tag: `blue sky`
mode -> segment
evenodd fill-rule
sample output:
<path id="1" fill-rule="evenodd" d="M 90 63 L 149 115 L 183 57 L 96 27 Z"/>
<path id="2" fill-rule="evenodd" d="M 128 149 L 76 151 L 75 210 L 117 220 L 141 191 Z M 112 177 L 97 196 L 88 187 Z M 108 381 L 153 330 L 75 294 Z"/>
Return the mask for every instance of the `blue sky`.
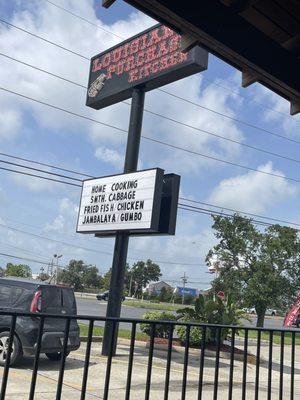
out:
<path id="1" fill-rule="evenodd" d="M 64 254 L 60 264 L 65 265 L 71 258 L 80 258 L 91 264 L 96 264 L 103 274 L 112 264 L 113 239 L 96 239 L 89 235 L 83 236 L 75 233 L 80 192 L 78 188 L 11 173 L 0 170 L 0 227 L 1 233 L 0 252 L 49 262 L 54 253 Z M 64 167 L 97 176 L 121 172 L 126 138 L 110 128 L 74 117 L 1 91 L 0 102 L 0 152 Z M 227 165 L 198 156 L 175 150 L 142 140 L 139 168 L 162 167 L 167 172 L 179 173 L 182 177 L 181 195 L 196 200 L 300 223 L 299 200 L 299 183 L 294 182 Z M 107 11 L 94 1 L 54 0 L 55 3 L 97 24 L 99 29 L 67 13 L 44 0 L 0 2 L 1 18 L 90 58 L 120 41 L 115 35 L 102 31 L 101 27 L 121 37 L 129 37 L 156 23 L 119 0 Z M 289 117 L 289 103 L 259 84 L 244 89 L 240 87 L 241 73 L 210 54 L 208 70 L 165 87 L 167 91 L 234 118 L 295 140 L 299 140 L 299 117 Z M 205 288 L 211 278 L 204 264 L 205 255 L 214 242 L 210 217 L 179 210 L 176 236 L 163 238 L 135 238 L 130 240 L 129 261 L 150 258 L 160 263 L 165 279 L 177 281 L 184 272 L 190 277 L 191 286 Z M 103 110 L 97 111 L 85 107 L 85 90 L 0 56 L 0 86 L 125 129 L 128 127 L 129 107 L 122 103 Z M 299 164 L 228 142 L 149 114 L 144 114 L 143 133 L 181 147 L 268 172 L 299 179 Z M 300 145 L 283 139 L 167 95 L 157 90 L 146 94 L 146 108 L 183 122 L 234 140 L 297 159 Z M 89 62 L 6 25 L 0 23 L 0 52 L 83 84 L 87 83 Z M 1 265 L 18 260 L 0 256 Z M 41 264 L 28 262 L 34 271 L 39 271 Z M 45 240 L 29 233 L 55 240 Z M 2 155 L 0 159 L 12 161 Z"/>

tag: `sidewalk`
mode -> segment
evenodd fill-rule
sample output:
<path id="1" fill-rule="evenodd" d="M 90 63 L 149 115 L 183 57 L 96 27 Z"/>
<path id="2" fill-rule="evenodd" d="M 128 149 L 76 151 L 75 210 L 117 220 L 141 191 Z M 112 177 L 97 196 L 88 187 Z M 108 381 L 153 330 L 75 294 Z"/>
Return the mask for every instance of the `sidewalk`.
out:
<path id="1" fill-rule="evenodd" d="M 64 381 L 62 399 L 69 400 L 79 400 L 80 396 L 85 354 L 85 343 L 79 350 L 71 354 L 67 360 Z M 129 344 L 128 340 L 119 340 L 118 355 L 114 358 L 112 363 L 109 399 L 115 399 L 120 400 L 125 398 L 128 362 Z M 101 356 L 101 343 L 93 343 L 90 361 L 86 400 L 102 399 L 105 380 L 106 366 L 106 358 Z M 143 342 L 137 342 L 135 350 L 131 390 L 131 400 L 138 400 L 143 399 L 145 395 L 145 385 L 147 377 L 148 357 L 148 350 Z M 42 357 L 38 374 L 35 400 L 43 399 L 48 400 L 55 398 L 56 387 L 58 375 L 59 363 L 51 363 L 46 359 Z M 31 374 L 32 360 L 27 359 L 20 368 L 11 368 L 6 399 L 19 400 L 28 398 Z M 153 360 L 150 399 L 163 399 L 165 377 L 166 351 L 155 350 Z M 169 400 L 181 399 L 183 368 L 183 352 L 174 350 L 172 357 Z M 198 387 L 200 350 L 191 349 L 190 353 L 187 380 L 186 399 L 198 399 Z M 213 399 L 215 368 L 215 358 L 211 353 L 205 359 L 205 363 L 203 387 L 203 400 Z M 218 393 L 218 400 L 228 399 L 229 359 L 220 358 Z M 259 399 L 266 399 L 268 366 L 266 361 L 268 357 L 268 348 L 267 344 L 262 344 L 261 351 L 262 357 L 259 376 L 260 382 Z M 272 399 L 279 399 L 279 369 L 280 353 L 278 345 L 274 345 L 273 349 L 272 392 Z M 239 399 L 241 395 L 243 362 L 239 361 L 234 361 L 234 370 L 233 399 Z M 253 399 L 255 384 L 255 365 L 248 363 L 247 372 L 247 399 Z M 290 389 L 290 352 L 285 354 L 284 361 L 284 391 L 287 399 Z M 300 398 L 300 350 L 299 345 L 296 349 L 295 382 L 295 399 Z M 249 343 L 249 351 L 255 354 L 256 350 L 255 346 Z"/>

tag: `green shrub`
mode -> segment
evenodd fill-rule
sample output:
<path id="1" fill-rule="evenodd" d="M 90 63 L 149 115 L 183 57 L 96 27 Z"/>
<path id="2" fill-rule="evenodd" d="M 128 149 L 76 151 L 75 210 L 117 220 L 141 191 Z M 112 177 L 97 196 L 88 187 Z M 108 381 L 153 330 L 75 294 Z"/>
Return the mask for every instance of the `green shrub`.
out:
<path id="1" fill-rule="evenodd" d="M 241 318 L 244 317 L 244 313 L 238 309 L 237 305 L 233 303 L 230 297 L 225 301 L 221 301 L 218 297 L 215 299 L 199 295 L 195 302 L 194 308 L 183 308 L 176 311 L 179 316 L 178 320 L 182 322 L 192 322 L 208 324 L 225 325 L 238 325 Z M 202 337 L 202 327 L 192 327 L 190 331 L 190 345 L 201 345 Z M 208 343 L 216 343 L 217 328 L 206 328 L 206 332 L 205 341 Z M 176 331 L 181 341 L 185 343 L 186 337 L 186 326 L 177 326 Z M 229 328 L 222 328 L 220 338 L 221 344 L 225 340 L 229 332 Z"/>
<path id="2" fill-rule="evenodd" d="M 153 312 L 148 312 L 144 314 L 142 318 L 147 320 L 168 321 L 176 321 L 176 317 L 173 313 L 169 312 L 161 312 L 155 311 Z M 160 338 L 168 338 L 169 336 L 169 325 L 165 324 L 162 325 L 158 324 L 155 327 L 155 331 L 154 336 Z M 149 336 L 151 335 L 151 325 L 146 323 L 141 323 L 140 326 L 141 331 Z"/>
<path id="3" fill-rule="evenodd" d="M 201 327 L 191 327 L 190 331 L 190 335 L 189 342 L 191 346 L 197 346 L 201 344 L 202 340 L 202 331 Z M 182 343 L 185 343 L 186 339 L 186 327 L 184 326 L 177 326 L 176 329 L 177 334 Z M 180 322 L 195 322 L 190 320 L 183 321 L 185 320 L 181 319 Z"/>

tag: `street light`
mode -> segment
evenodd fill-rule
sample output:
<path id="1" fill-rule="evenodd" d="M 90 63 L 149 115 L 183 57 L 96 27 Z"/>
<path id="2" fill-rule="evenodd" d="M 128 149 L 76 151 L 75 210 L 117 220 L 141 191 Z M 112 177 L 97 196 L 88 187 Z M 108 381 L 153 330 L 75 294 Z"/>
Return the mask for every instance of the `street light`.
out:
<path id="1" fill-rule="evenodd" d="M 56 285 L 58 282 L 58 259 L 62 257 L 63 255 L 54 254 L 54 258 L 56 259 L 56 265 L 55 280 Z"/>

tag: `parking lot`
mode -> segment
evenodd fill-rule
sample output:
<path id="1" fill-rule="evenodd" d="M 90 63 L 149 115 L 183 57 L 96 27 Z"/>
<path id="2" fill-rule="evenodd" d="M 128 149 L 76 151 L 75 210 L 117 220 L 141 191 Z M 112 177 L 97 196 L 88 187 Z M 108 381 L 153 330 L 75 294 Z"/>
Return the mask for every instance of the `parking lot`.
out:
<path id="1" fill-rule="evenodd" d="M 65 371 L 62 398 L 76 400 L 80 398 L 85 356 L 85 344 L 83 343 L 78 351 L 71 354 L 67 360 Z M 125 399 L 129 348 L 129 341 L 121 339 L 118 345 L 118 355 L 113 359 L 110 384 L 109 399 Z M 107 358 L 101 356 L 101 343 L 93 343 L 89 368 L 89 375 L 87 386 L 86 399 L 103 398 Z M 32 359 L 25 359 L 21 366 L 10 370 L 6 399 L 19 400 L 28 398 L 33 363 Z M 59 367 L 59 362 L 51 362 L 42 356 L 40 361 L 35 398 L 48 400 L 55 398 Z M 136 400 L 144 398 L 148 364 L 148 350 L 144 342 L 136 342 L 131 389 L 131 398 Z M 151 383 L 151 399 L 161 399 L 164 391 L 166 364 L 166 351 L 157 349 L 154 353 Z M 181 398 L 184 354 L 183 349 L 178 348 L 173 351 L 170 381 L 170 391 L 169 398 L 176 400 Z M 198 391 L 200 356 L 201 352 L 197 349 L 191 349 L 190 354 L 188 368 L 186 394 L 186 399 L 196 399 Z M 213 399 L 215 368 L 215 354 L 211 351 L 206 353 L 203 382 L 203 399 Z M 218 399 L 228 399 L 229 365 L 230 361 L 226 354 L 221 353 L 219 369 Z M 259 376 L 260 385 L 259 399 L 265 399 L 267 394 L 268 370 L 268 343 L 262 343 Z M 272 375 L 272 399 L 279 399 L 280 361 L 279 345 L 274 345 L 273 352 Z M 233 400 L 241 397 L 243 359 L 236 359 L 234 363 L 233 388 Z M 256 363 L 255 356 L 248 357 L 247 374 L 247 399 L 254 398 Z M 283 382 L 283 391 L 288 399 L 290 389 L 291 355 L 289 346 L 286 346 L 284 357 Z M 300 397 L 300 350 L 299 345 L 296 349 L 295 380 L 295 399 Z M 255 342 L 249 344 L 249 353 L 255 354 L 256 350 Z"/>

